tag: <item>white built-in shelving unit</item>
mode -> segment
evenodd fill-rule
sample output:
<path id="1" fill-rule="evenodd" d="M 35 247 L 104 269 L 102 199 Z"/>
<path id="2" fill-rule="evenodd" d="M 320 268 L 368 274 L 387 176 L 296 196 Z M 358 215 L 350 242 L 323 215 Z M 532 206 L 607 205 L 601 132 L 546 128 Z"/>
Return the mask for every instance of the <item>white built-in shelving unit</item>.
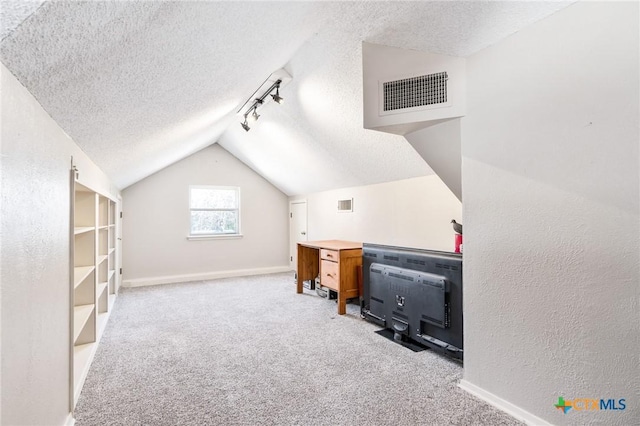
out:
<path id="1" fill-rule="evenodd" d="M 117 268 L 116 241 L 116 222 L 117 204 L 114 200 L 91 189 L 77 180 L 78 172 L 74 169 L 72 173 L 72 202 L 71 215 L 73 227 L 71 231 L 71 287 L 70 291 L 71 303 L 70 321 L 71 325 L 70 394 L 71 412 L 75 407 L 99 341 L 111 312 L 119 287 L 118 276 L 115 272 Z"/>

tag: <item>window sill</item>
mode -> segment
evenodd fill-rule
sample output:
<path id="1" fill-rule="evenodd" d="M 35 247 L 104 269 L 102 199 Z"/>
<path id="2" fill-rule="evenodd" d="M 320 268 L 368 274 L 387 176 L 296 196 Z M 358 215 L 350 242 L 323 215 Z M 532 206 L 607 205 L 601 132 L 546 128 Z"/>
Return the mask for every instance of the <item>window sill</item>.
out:
<path id="1" fill-rule="evenodd" d="M 234 239 L 238 239 L 243 238 L 243 234 L 222 234 L 220 235 L 191 235 L 187 236 L 188 241 L 189 240 L 217 240 Z"/>

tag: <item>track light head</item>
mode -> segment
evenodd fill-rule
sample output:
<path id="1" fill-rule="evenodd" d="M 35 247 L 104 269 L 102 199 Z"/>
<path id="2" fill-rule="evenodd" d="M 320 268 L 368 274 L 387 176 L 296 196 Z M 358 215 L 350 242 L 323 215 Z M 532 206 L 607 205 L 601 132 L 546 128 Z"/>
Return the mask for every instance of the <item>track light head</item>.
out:
<path id="1" fill-rule="evenodd" d="M 284 103 L 284 99 L 281 97 L 279 95 L 278 90 L 275 95 L 271 95 L 274 101 L 279 104 L 283 104 Z"/>
<path id="2" fill-rule="evenodd" d="M 248 132 L 250 129 L 250 128 L 247 122 L 247 118 L 245 114 L 245 121 L 240 125 L 242 126 L 244 130 Z"/>
<path id="3" fill-rule="evenodd" d="M 284 103 L 284 99 L 283 98 L 279 96 L 279 83 L 276 87 L 276 94 L 274 95 L 272 94 L 271 96 L 276 103 L 280 104 Z"/>
<path id="4" fill-rule="evenodd" d="M 257 106 L 254 106 L 252 114 L 250 115 L 250 119 L 253 121 L 257 121 L 260 116 L 257 112 Z"/>

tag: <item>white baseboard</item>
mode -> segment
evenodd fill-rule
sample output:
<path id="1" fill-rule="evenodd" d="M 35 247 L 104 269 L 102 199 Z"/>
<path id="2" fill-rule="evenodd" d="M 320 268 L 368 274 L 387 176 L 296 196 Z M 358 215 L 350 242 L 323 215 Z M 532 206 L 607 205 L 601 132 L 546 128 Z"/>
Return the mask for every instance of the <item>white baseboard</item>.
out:
<path id="1" fill-rule="evenodd" d="M 505 412 L 520 421 L 532 426 L 552 426 L 552 424 L 515 405 L 479 387 L 463 379 L 460 382 L 458 386 L 462 389 L 483 400 L 493 406 Z"/>
<path id="2" fill-rule="evenodd" d="M 222 271 L 204 273 L 180 275 L 142 278 L 127 280 L 123 280 L 122 286 L 126 288 L 154 285 L 209 280 L 213 279 L 234 277 L 258 275 L 277 273 L 288 272 L 292 269 L 288 266 L 279 266 L 277 267 L 271 267 Z"/>
<path id="3" fill-rule="evenodd" d="M 73 413 L 69 413 L 65 421 L 64 426 L 74 426 L 75 424 L 75 418 L 73 417 Z"/>

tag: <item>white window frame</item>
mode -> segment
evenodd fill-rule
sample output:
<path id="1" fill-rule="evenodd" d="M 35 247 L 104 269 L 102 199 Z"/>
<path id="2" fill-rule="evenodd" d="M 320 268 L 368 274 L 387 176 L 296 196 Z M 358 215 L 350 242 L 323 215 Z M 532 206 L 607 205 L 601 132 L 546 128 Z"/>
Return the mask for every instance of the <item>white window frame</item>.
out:
<path id="1" fill-rule="evenodd" d="M 236 186 L 203 185 L 189 185 L 188 220 L 188 233 L 187 239 L 191 240 L 214 239 L 231 239 L 242 238 L 241 227 L 241 188 Z M 236 233 L 207 233 L 191 234 L 191 211 L 237 211 L 237 222 L 238 224 Z M 237 194 L 237 209 L 220 209 L 208 208 L 210 209 L 194 208 L 191 207 L 191 201 L 192 189 L 228 190 L 235 190 Z"/>

